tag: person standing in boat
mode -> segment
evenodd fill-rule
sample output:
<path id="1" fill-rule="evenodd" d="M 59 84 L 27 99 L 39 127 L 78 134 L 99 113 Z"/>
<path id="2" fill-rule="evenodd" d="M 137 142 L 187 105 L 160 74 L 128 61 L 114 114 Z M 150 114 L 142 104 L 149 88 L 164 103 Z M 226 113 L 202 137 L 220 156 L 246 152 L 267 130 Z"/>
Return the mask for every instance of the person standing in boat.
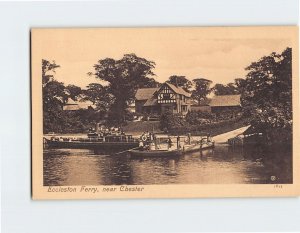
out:
<path id="1" fill-rule="evenodd" d="M 181 149 L 180 136 L 178 134 L 177 139 L 177 149 Z"/>
<path id="2" fill-rule="evenodd" d="M 155 147 L 155 150 L 159 149 L 158 148 L 157 142 L 157 138 L 155 134 L 153 132 L 153 139 Z"/>
<path id="3" fill-rule="evenodd" d="M 143 147 L 145 147 L 147 143 L 147 137 L 146 132 L 142 132 L 144 133 L 140 136 L 140 141 L 143 145 Z"/>
<path id="4" fill-rule="evenodd" d="M 168 138 L 168 149 L 170 149 L 171 148 L 173 144 L 170 136 Z"/>
<path id="5" fill-rule="evenodd" d="M 190 146 L 191 142 L 191 133 L 188 133 L 188 143 Z"/>
<path id="6" fill-rule="evenodd" d="M 139 147 L 142 148 L 144 147 L 144 144 L 142 140 L 139 140 Z"/>

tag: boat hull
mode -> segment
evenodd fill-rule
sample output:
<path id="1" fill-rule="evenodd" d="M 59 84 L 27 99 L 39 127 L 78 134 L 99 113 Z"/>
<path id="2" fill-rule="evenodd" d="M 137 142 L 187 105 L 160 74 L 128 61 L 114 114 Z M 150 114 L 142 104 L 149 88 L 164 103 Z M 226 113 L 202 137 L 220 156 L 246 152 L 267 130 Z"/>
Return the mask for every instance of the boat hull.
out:
<path id="1" fill-rule="evenodd" d="M 209 142 L 211 143 L 206 143 L 201 145 L 199 144 L 185 145 L 183 149 L 183 153 L 190 153 L 204 150 L 214 148 L 214 142 Z"/>
<path id="2" fill-rule="evenodd" d="M 130 155 L 133 157 L 174 157 L 182 155 L 182 151 L 180 150 L 156 150 L 150 151 L 152 150 L 147 151 L 135 150 L 130 150 Z"/>
<path id="3" fill-rule="evenodd" d="M 50 148 L 58 148 L 79 149 L 91 149 L 101 151 L 111 151 L 115 152 L 116 151 L 129 150 L 133 148 L 135 148 L 139 146 L 139 142 L 91 142 L 71 141 L 55 141 L 47 140 L 47 146 Z"/>

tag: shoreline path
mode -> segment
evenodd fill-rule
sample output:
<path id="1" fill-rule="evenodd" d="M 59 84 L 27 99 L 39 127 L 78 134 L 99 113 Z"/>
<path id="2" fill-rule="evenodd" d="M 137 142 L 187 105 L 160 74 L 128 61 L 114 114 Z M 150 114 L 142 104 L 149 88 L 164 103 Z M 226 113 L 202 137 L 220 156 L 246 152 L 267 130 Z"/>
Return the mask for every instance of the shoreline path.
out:
<path id="1" fill-rule="evenodd" d="M 244 131 L 250 127 L 250 125 L 243 127 L 224 133 L 219 135 L 214 136 L 213 138 L 215 142 L 215 143 L 220 144 L 227 143 L 228 139 L 232 138 L 238 135 L 243 133 Z"/>

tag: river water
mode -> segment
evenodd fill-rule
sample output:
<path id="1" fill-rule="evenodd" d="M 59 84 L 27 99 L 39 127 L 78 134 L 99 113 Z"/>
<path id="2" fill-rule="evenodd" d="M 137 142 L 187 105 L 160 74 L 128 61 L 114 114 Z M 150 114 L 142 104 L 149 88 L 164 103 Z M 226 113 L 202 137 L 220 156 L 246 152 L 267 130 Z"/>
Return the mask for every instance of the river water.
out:
<path id="1" fill-rule="evenodd" d="M 133 185 L 170 184 L 242 184 L 253 183 L 257 184 L 276 183 L 292 183 L 292 156 L 289 150 L 282 152 L 268 152 L 268 154 L 260 155 L 250 149 L 240 148 L 234 148 L 223 145 L 218 145 L 213 149 L 189 154 L 176 158 L 152 158 L 136 159 L 130 158 L 130 155 L 123 154 L 118 156 L 108 155 L 97 155 L 93 150 L 73 149 L 52 149 L 44 150 L 43 160 L 44 158 L 44 185 L 48 186 L 63 185 L 122 185 L 120 184 Z"/>

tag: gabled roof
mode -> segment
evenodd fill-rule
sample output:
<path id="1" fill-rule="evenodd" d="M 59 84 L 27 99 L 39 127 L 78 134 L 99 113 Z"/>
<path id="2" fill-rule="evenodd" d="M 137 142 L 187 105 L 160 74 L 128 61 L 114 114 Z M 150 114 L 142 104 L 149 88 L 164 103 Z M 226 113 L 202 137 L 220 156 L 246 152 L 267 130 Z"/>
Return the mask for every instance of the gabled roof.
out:
<path id="1" fill-rule="evenodd" d="M 151 98 L 153 96 L 154 92 L 158 90 L 160 88 L 142 88 L 138 89 L 135 95 L 136 100 L 147 100 Z"/>
<path id="2" fill-rule="evenodd" d="M 154 95 L 146 101 L 144 105 L 145 106 L 153 106 L 157 104 L 157 97 L 156 99 Z"/>
<path id="3" fill-rule="evenodd" d="M 222 95 L 220 96 L 214 96 L 211 101 L 209 105 L 209 106 L 213 107 L 226 106 L 240 106 L 240 95 Z"/>
<path id="4" fill-rule="evenodd" d="M 77 104 L 73 99 L 69 98 L 68 99 L 65 105 L 77 105 Z"/>
<path id="5" fill-rule="evenodd" d="M 174 85 L 168 82 L 165 82 L 162 86 L 165 84 L 169 86 L 175 93 L 183 95 L 187 97 L 191 97 L 191 94 L 187 92 L 182 88 L 181 87 L 177 87 Z"/>

